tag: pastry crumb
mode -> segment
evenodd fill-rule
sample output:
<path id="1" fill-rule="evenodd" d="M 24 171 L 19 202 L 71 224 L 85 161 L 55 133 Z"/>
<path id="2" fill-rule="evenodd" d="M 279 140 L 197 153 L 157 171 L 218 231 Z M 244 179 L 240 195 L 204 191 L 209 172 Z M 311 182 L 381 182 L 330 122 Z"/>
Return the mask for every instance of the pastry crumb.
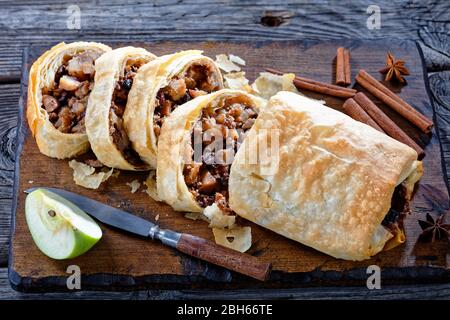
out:
<path id="1" fill-rule="evenodd" d="M 132 183 L 128 182 L 125 184 L 131 187 L 131 193 L 135 193 L 139 188 L 141 184 L 137 179 L 135 179 L 130 182 Z"/>
<path id="2" fill-rule="evenodd" d="M 214 228 L 232 228 L 235 224 L 235 222 L 236 216 L 232 215 L 228 215 L 221 210 L 217 205 L 217 203 L 213 203 L 213 204 L 209 206 L 204 209 L 203 215 L 207 217 L 209 221 L 210 222 L 209 227 Z"/>
<path id="3" fill-rule="evenodd" d="M 215 62 L 218 67 L 227 73 L 233 71 L 241 71 L 241 68 L 233 62 L 231 61 L 227 55 L 223 54 L 218 54 L 220 55 L 216 55 L 216 60 Z"/>
<path id="4" fill-rule="evenodd" d="M 251 227 L 242 227 L 238 228 L 229 229 L 219 228 L 212 228 L 216 244 L 218 244 L 237 251 L 241 252 L 245 252 L 250 248 L 252 244 Z"/>
<path id="5" fill-rule="evenodd" d="M 96 174 L 94 168 L 84 163 L 73 160 L 69 161 L 69 165 L 73 170 L 73 178 L 76 184 L 90 189 L 95 189 L 99 188 L 100 184 L 105 181 L 111 177 L 114 171 L 112 168 L 107 171 L 104 169 Z"/>
<path id="6" fill-rule="evenodd" d="M 230 89 L 237 90 L 242 90 L 251 93 L 255 93 L 254 89 L 249 85 L 249 81 L 245 76 L 245 72 L 231 72 L 233 73 L 228 73 L 223 75 L 225 82 L 225 87 Z"/>
<path id="7" fill-rule="evenodd" d="M 144 182 L 144 186 L 145 184 L 147 188 L 144 191 L 154 200 L 159 202 L 161 200 L 158 195 L 157 190 L 156 177 L 156 173 L 155 171 L 151 171 L 149 174 L 149 175 L 145 181 Z"/>
<path id="8" fill-rule="evenodd" d="M 293 82 L 295 78 L 295 75 L 291 73 L 287 73 L 282 75 L 277 75 L 267 72 L 261 72 L 259 77 L 255 81 L 252 85 L 253 90 L 261 97 L 268 100 L 268 99 L 280 91 L 288 91 L 300 94 Z"/>
<path id="9" fill-rule="evenodd" d="M 229 59 L 230 61 L 240 65 L 245 66 L 246 64 L 245 60 L 238 56 L 231 54 L 229 54 Z"/>

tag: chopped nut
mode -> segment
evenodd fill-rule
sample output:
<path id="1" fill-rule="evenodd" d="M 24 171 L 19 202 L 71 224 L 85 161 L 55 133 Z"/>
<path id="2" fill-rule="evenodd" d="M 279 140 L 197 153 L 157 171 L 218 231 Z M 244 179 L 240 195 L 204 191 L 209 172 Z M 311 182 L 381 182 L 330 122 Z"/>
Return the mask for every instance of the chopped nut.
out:
<path id="1" fill-rule="evenodd" d="M 91 84 L 89 81 L 86 81 L 82 82 L 78 89 L 74 93 L 76 97 L 81 98 L 82 98 L 86 97 L 89 93 L 91 89 Z"/>
<path id="2" fill-rule="evenodd" d="M 58 130 L 64 133 L 68 133 L 71 128 L 72 124 L 72 120 L 74 116 L 70 110 L 69 107 L 62 107 L 58 114 L 58 118 L 55 124 L 54 125 Z"/>
<path id="3" fill-rule="evenodd" d="M 65 75 L 63 76 L 62 76 L 59 83 L 59 87 L 62 89 L 69 91 L 73 91 L 79 88 L 81 84 L 78 80 L 70 76 Z"/>
<path id="4" fill-rule="evenodd" d="M 193 98 L 195 98 L 199 96 L 206 95 L 207 93 L 206 91 L 200 90 L 195 90 L 189 89 L 188 91 L 190 96 Z"/>
<path id="5" fill-rule="evenodd" d="M 198 180 L 199 172 L 201 166 L 200 164 L 192 163 L 194 164 L 187 165 L 185 169 L 185 181 L 188 186 L 194 185 L 197 181 Z"/>
<path id="6" fill-rule="evenodd" d="M 43 95 L 42 100 L 43 98 L 43 103 L 45 110 L 49 113 L 51 113 L 56 110 L 59 106 L 57 99 L 52 96 L 48 95 Z"/>
<path id="7" fill-rule="evenodd" d="M 74 76 L 78 78 L 82 78 L 87 75 L 91 75 L 95 73 L 94 61 L 96 60 L 99 54 L 95 52 L 86 51 L 72 58 L 68 63 L 67 68 L 69 75 Z"/>
<path id="8" fill-rule="evenodd" d="M 170 115 L 171 111 L 172 104 L 170 100 L 165 100 L 162 106 L 161 107 L 161 114 L 162 116 L 166 116 Z"/>
<path id="9" fill-rule="evenodd" d="M 217 180 L 213 177 L 209 171 L 206 171 L 202 173 L 201 178 L 201 186 L 199 187 L 199 191 L 206 193 L 211 193 L 216 188 L 217 184 Z"/>
<path id="10" fill-rule="evenodd" d="M 189 89 L 194 89 L 196 86 L 196 82 L 193 78 L 189 77 L 186 77 L 184 78 L 186 86 Z"/>
<path id="11" fill-rule="evenodd" d="M 185 95 L 186 91 L 187 90 L 185 81 L 182 79 L 174 79 L 169 82 L 169 84 L 166 88 L 167 93 L 170 98 L 174 101 L 176 101 L 180 99 Z"/>
<path id="12" fill-rule="evenodd" d="M 250 119 L 246 120 L 244 124 L 242 126 L 243 129 L 250 129 L 253 125 L 255 121 L 255 119 L 251 118 L 253 119 Z"/>

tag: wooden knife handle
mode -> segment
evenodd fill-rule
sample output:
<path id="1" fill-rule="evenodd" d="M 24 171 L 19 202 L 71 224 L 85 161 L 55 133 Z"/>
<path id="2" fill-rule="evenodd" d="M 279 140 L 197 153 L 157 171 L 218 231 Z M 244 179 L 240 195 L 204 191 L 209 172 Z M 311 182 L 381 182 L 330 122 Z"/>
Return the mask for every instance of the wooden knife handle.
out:
<path id="1" fill-rule="evenodd" d="M 267 280 L 272 268 L 272 264 L 262 262 L 256 257 L 233 250 L 216 244 L 212 242 L 198 237 L 183 233 L 177 243 L 177 249 L 186 254 L 223 267 L 228 269 L 251 277 L 263 281 Z"/>

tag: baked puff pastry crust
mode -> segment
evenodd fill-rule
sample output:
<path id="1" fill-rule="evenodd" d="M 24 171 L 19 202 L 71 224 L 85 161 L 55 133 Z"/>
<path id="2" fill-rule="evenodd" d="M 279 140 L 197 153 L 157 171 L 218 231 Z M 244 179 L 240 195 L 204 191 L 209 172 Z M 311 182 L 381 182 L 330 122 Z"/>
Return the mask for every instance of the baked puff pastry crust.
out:
<path id="1" fill-rule="evenodd" d="M 93 151 L 100 162 L 109 167 L 127 170 L 144 170 L 148 168 L 139 158 L 132 149 L 122 119 L 123 113 L 129 106 L 128 94 L 133 84 L 133 79 L 138 69 L 156 57 L 151 53 L 142 48 L 130 47 L 123 47 L 111 51 L 101 56 L 96 62 L 95 84 L 93 89 L 89 98 L 89 103 L 86 114 L 86 131 Z"/>
<path id="2" fill-rule="evenodd" d="M 409 147 L 364 124 L 360 123 L 341 113 L 309 99 L 289 92 L 281 92 L 270 99 L 267 107 L 261 112 L 236 156 L 231 171 L 229 181 L 229 207 L 241 216 L 273 231 L 337 258 L 352 260 L 364 260 L 383 250 L 386 242 L 394 236 L 382 224 L 391 207 L 395 187 L 404 181 L 414 180 L 414 184 L 421 176 L 421 163 L 417 161 L 417 153 Z M 267 160 L 269 164 L 277 163 L 276 170 L 268 172 L 263 164 L 249 161 L 251 153 L 245 152 L 256 141 L 266 141 L 267 132 L 276 132 L 278 136 L 276 152 L 271 153 Z M 269 148 L 276 141 L 268 139 Z"/>
<path id="3" fill-rule="evenodd" d="M 158 145 L 157 170 L 157 187 L 158 197 L 173 207 L 176 211 L 202 212 L 207 207 L 219 201 L 219 207 L 225 210 L 228 190 L 227 179 L 221 179 L 228 176 L 229 168 L 232 158 L 225 159 L 222 166 L 207 165 L 205 158 L 208 158 L 205 146 L 206 129 L 211 125 L 210 130 L 215 130 L 217 124 L 226 132 L 224 136 L 239 144 L 245 136 L 246 129 L 250 128 L 258 111 L 264 107 L 263 101 L 245 92 L 228 89 L 224 89 L 213 93 L 195 98 L 176 109 L 172 113 L 165 121 L 162 127 Z M 200 155 L 194 155 L 198 150 L 193 150 L 192 142 L 197 143 L 193 135 L 196 129 L 204 134 L 200 138 L 200 143 L 204 145 Z M 237 144 L 230 142 L 229 147 L 235 150 L 239 148 Z M 239 136 L 235 135 L 234 129 L 243 128 Z M 214 171 L 216 167 L 221 167 L 224 171 L 220 173 Z M 215 153 L 223 152 L 223 149 L 216 149 Z M 238 113 L 241 117 L 240 121 Z"/>
<path id="4" fill-rule="evenodd" d="M 59 125 L 60 131 L 55 126 L 58 122 L 52 123 L 50 117 L 57 117 L 55 109 L 61 110 L 66 108 L 57 104 L 67 103 L 67 101 L 63 102 L 55 102 L 54 98 L 48 96 L 47 93 L 53 91 L 58 91 L 57 88 L 59 80 L 54 78 L 61 75 L 61 68 L 65 68 L 64 64 L 70 63 L 69 58 L 86 53 L 91 56 L 91 66 L 93 69 L 93 60 L 98 56 L 106 52 L 111 50 L 111 48 L 100 43 L 90 42 L 76 42 L 71 44 L 61 43 L 53 47 L 38 58 L 33 64 L 30 70 L 28 87 L 27 110 L 26 115 L 30 129 L 37 142 L 40 152 L 50 157 L 61 159 L 65 158 L 69 158 L 83 153 L 89 149 L 89 143 L 87 134 L 82 130 L 78 130 L 81 132 L 68 132 L 70 124 L 65 123 L 64 128 Z M 43 97 L 49 99 L 48 105 L 55 104 L 50 110 L 55 112 L 47 112 L 43 102 Z M 58 98 L 63 101 L 63 96 Z M 67 78 L 71 81 L 75 78 Z"/>
<path id="5" fill-rule="evenodd" d="M 129 95 L 129 103 L 124 114 L 124 123 L 134 149 L 146 163 L 155 168 L 157 160 L 157 143 L 161 125 L 165 117 L 169 114 L 178 106 L 199 95 L 206 94 L 223 88 L 223 80 L 219 69 L 211 59 L 202 55 L 202 51 L 194 50 L 188 50 L 160 57 L 140 68 L 135 78 L 134 83 Z"/>

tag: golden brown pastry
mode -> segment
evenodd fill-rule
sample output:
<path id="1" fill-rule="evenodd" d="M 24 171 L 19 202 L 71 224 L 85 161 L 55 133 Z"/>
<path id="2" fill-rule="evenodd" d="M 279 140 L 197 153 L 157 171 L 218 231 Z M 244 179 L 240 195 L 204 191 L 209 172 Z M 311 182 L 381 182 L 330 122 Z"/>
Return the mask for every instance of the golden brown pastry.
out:
<path id="1" fill-rule="evenodd" d="M 145 64 L 155 58 L 154 55 L 142 48 L 130 47 L 125 47 L 113 50 L 103 55 L 97 60 L 96 65 L 95 85 L 89 98 L 89 106 L 86 113 L 86 131 L 93 151 L 100 162 L 109 167 L 127 170 L 143 170 L 147 169 L 147 165 L 140 159 L 137 153 L 133 150 L 123 123 L 123 115 L 129 104 L 128 96 L 129 92 L 133 85 L 133 81 L 137 71 Z"/>
<path id="2" fill-rule="evenodd" d="M 163 121 L 176 107 L 194 98 L 223 88 L 222 76 L 218 68 L 210 58 L 203 56 L 201 51 L 195 50 L 188 50 L 165 56 L 160 57 L 143 66 L 138 71 L 128 98 L 129 104 L 126 109 L 123 117 L 126 130 L 134 149 L 146 163 L 156 168 L 157 148 L 157 141 Z"/>
<path id="3" fill-rule="evenodd" d="M 37 142 L 40 152 L 50 157 L 59 158 L 69 158 L 83 153 L 89 149 L 89 143 L 84 124 L 85 118 L 85 112 L 88 102 L 88 98 L 94 83 L 95 67 L 95 60 L 104 53 L 111 50 L 108 46 L 93 42 L 76 42 L 71 44 L 61 43 L 53 47 L 38 58 L 31 67 L 29 76 L 27 110 L 27 118 L 30 129 Z"/>
<path id="4" fill-rule="evenodd" d="M 417 159 L 417 153 L 409 147 L 366 125 L 352 119 L 346 115 L 307 98 L 288 92 L 281 92 L 271 98 L 266 108 L 261 112 L 238 152 L 232 165 L 229 181 L 229 207 L 241 216 L 273 231 L 337 258 L 356 260 L 366 259 L 383 250 L 404 242 L 403 219 L 409 211 L 408 204 L 415 184 L 422 176 L 422 165 Z M 266 148 L 272 150 L 274 143 L 276 152 L 270 152 L 265 162 L 250 162 L 252 153 L 245 151 L 255 147 L 255 142 L 268 141 Z M 266 140 L 268 132 L 276 132 L 278 139 Z"/>
<path id="5" fill-rule="evenodd" d="M 157 189 L 159 198 L 169 204 L 178 211 L 202 212 L 207 207 L 211 210 L 219 210 L 227 214 L 231 213 L 228 204 L 228 176 L 234 154 L 239 147 L 247 132 L 253 124 L 262 105 L 261 100 L 245 92 L 234 90 L 225 89 L 193 99 L 176 109 L 166 119 L 161 129 L 158 145 L 157 174 Z"/>

